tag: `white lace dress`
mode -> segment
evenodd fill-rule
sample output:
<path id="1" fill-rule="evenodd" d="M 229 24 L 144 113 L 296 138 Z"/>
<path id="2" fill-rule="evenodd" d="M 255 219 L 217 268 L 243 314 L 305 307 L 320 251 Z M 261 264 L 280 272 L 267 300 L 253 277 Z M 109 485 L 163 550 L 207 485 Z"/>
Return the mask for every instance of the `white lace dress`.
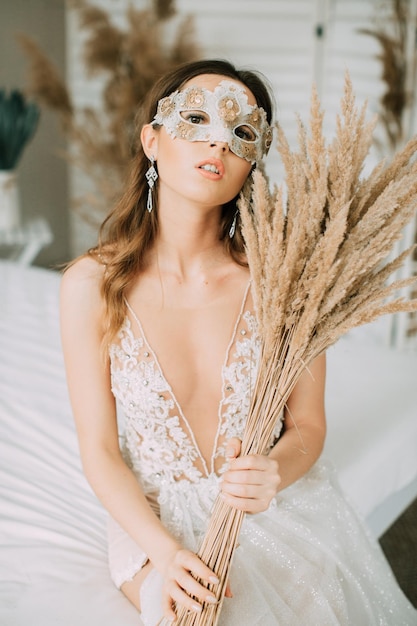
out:
<path id="1" fill-rule="evenodd" d="M 319 461 L 306 475 L 290 487 L 279 493 L 266 513 L 245 516 L 230 576 L 233 598 L 224 600 L 219 626 L 417 626 L 417 612 L 402 594 L 378 545 L 368 534 L 346 502 L 335 481 L 332 469 Z M 204 534 L 214 500 L 218 492 L 221 471 L 214 471 L 224 460 L 224 443 L 232 436 L 242 436 L 260 352 L 255 316 L 246 306 L 247 290 L 226 354 L 222 373 L 223 387 L 219 411 L 218 429 L 210 465 L 205 463 L 186 419 L 134 312 L 130 309 L 117 341 L 110 349 L 113 392 L 123 413 L 122 447 L 125 459 L 136 475 L 151 504 L 167 528 L 184 546 L 196 551 Z M 147 561 L 147 556 L 111 518 L 109 524 L 109 559 L 111 575 L 117 586 L 132 578 Z M 146 626 L 155 626 L 161 617 L 160 600 L 160 575 L 154 570 L 141 587 L 142 618 Z M 279 435 L 281 425 L 278 421 L 275 437 Z"/>

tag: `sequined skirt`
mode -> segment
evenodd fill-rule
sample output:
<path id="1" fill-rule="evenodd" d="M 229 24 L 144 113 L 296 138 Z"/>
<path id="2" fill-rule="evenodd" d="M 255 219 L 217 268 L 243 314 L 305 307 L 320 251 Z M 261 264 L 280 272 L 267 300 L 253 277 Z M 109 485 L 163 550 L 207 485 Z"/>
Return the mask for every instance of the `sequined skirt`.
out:
<path id="1" fill-rule="evenodd" d="M 417 612 L 403 595 L 378 544 L 370 535 L 342 494 L 336 482 L 332 468 L 320 460 L 306 476 L 279 494 L 265 513 L 245 516 L 230 575 L 233 598 L 224 601 L 218 626 L 417 626 Z M 217 478 L 213 477 L 204 484 L 194 485 L 184 484 L 164 495 L 161 491 L 161 519 L 187 548 L 195 550 L 199 543 L 210 513 L 212 501 L 218 488 Z M 143 585 L 142 618 L 146 626 L 157 625 L 160 614 L 161 579 L 155 572 Z M 133 575 L 135 558 L 139 570 L 145 556 L 125 533 L 123 541 L 119 540 L 117 551 L 110 535 L 109 549 L 115 563 L 115 554 L 124 556 L 116 561 L 119 569 Z M 113 580 L 117 577 L 113 567 Z"/>

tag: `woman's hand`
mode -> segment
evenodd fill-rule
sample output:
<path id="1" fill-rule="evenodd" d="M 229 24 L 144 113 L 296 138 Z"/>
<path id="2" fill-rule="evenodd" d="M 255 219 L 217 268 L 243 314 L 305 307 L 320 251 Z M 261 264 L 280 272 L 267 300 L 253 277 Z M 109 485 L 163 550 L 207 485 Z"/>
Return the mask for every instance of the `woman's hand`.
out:
<path id="1" fill-rule="evenodd" d="M 239 457 L 241 449 L 240 439 L 232 438 L 227 443 L 226 455 L 229 460 L 229 466 L 223 477 L 221 488 L 221 497 L 231 506 L 249 513 L 257 513 L 267 510 L 272 500 L 278 491 L 281 480 L 279 473 L 278 462 L 266 456 L 260 455 L 250 455 Z"/>
<path id="2" fill-rule="evenodd" d="M 185 549 L 179 548 L 171 554 L 167 560 L 162 574 L 164 578 L 163 599 L 163 611 L 166 618 L 171 619 L 175 619 L 175 613 L 173 609 L 173 601 L 189 610 L 199 612 L 202 610 L 202 602 L 215 603 L 217 602 L 216 596 L 202 584 L 198 582 L 197 577 L 208 583 L 217 584 L 219 581 L 215 574 L 199 559 L 197 555 L 190 551 Z"/>

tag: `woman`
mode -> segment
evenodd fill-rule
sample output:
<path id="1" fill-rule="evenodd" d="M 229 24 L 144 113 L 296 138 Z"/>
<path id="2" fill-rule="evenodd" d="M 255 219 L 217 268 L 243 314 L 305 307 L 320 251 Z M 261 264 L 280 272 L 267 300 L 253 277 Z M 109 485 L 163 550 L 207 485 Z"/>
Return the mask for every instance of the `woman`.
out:
<path id="1" fill-rule="evenodd" d="M 224 61 L 202 61 L 185 65 L 158 82 L 151 94 L 128 186 L 120 202 L 104 223 L 99 245 L 67 269 L 62 282 L 62 333 L 68 380 L 85 475 L 109 513 L 109 562 L 113 581 L 141 612 L 146 626 L 174 618 L 174 602 L 199 612 L 203 602 L 215 602 L 215 597 L 194 577 L 216 584 L 216 576 L 196 555 L 217 492 L 231 505 L 248 513 L 243 524 L 220 621 L 223 625 L 378 624 L 412 624 L 416 614 L 399 590 L 379 549 L 370 544 L 319 460 L 325 436 L 324 390 L 325 358 L 321 355 L 294 388 L 266 455 L 240 456 L 240 444 L 257 366 L 260 346 L 236 203 L 240 192 L 271 143 L 272 102 L 264 82 L 253 72 L 239 71 Z M 119 447 L 116 400 L 122 417 L 122 443 Z"/>

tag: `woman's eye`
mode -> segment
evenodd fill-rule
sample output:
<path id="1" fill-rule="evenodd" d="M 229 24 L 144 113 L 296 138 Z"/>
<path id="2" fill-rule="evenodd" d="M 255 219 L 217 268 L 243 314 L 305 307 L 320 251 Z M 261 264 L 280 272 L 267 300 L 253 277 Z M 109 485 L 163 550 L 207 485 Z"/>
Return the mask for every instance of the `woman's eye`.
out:
<path id="1" fill-rule="evenodd" d="M 207 115 L 201 112 L 187 111 L 186 112 L 182 112 L 181 115 L 186 121 L 194 125 L 206 124 L 210 122 Z"/>
<path id="2" fill-rule="evenodd" d="M 234 129 L 234 132 L 237 137 L 243 140 L 249 142 L 255 142 L 257 137 L 253 129 L 248 126 L 241 125 Z"/>

